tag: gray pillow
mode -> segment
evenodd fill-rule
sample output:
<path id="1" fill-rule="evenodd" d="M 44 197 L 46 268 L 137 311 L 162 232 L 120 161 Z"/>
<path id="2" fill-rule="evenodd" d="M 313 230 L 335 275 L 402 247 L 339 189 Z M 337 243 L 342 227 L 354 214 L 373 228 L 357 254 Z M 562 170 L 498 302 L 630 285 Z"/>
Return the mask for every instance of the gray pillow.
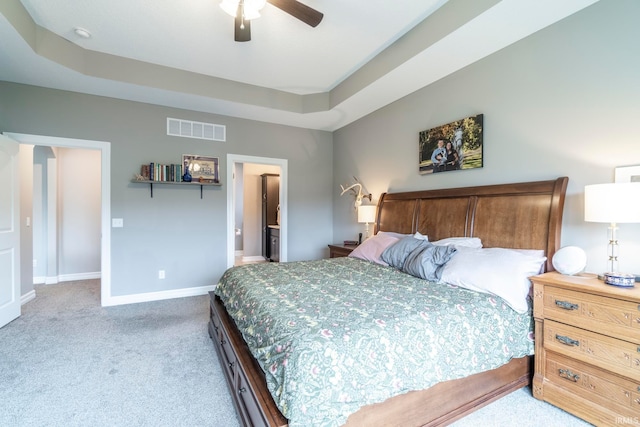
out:
<path id="1" fill-rule="evenodd" d="M 401 271 L 423 279 L 431 281 L 440 281 L 443 267 L 456 252 L 455 246 L 440 246 L 429 244 L 429 246 L 423 247 L 419 247 L 410 253 L 406 258 Z"/>
<path id="2" fill-rule="evenodd" d="M 419 248 L 423 248 L 431 245 L 427 240 L 421 239 L 417 239 L 412 236 L 408 236 L 399 240 L 399 241 L 388 247 L 382 252 L 381 259 L 389 265 L 398 269 L 402 270 L 404 264 L 407 257 L 415 250 Z"/>

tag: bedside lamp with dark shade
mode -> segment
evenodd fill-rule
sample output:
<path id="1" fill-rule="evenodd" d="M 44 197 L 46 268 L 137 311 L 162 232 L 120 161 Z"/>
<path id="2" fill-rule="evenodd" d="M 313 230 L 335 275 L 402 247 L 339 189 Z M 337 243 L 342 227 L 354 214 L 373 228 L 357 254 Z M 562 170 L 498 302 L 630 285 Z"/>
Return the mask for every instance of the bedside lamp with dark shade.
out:
<path id="1" fill-rule="evenodd" d="M 590 185 L 585 186 L 585 221 L 609 223 L 610 237 L 608 244 L 608 271 L 604 274 L 606 282 L 608 273 L 616 273 L 615 276 L 626 276 L 629 281 L 636 276 L 618 273 L 618 254 L 617 223 L 640 223 L 640 183 L 635 182 L 627 183 L 613 183 Z"/>

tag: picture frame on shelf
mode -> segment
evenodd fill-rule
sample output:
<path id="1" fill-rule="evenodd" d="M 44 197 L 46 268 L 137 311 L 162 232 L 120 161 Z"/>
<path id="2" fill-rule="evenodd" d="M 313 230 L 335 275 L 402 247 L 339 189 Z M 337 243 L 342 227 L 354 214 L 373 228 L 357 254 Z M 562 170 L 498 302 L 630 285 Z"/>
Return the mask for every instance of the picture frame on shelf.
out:
<path id="1" fill-rule="evenodd" d="M 182 154 L 182 163 L 185 168 L 188 168 L 194 182 L 204 182 L 219 183 L 219 158 L 215 157 L 187 154 Z"/>

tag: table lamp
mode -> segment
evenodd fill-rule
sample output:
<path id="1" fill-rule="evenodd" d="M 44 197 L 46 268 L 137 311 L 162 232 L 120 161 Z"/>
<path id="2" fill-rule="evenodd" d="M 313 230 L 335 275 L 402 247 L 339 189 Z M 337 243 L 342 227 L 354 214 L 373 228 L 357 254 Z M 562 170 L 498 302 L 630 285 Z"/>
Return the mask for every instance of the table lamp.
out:
<path id="1" fill-rule="evenodd" d="M 369 237 L 369 223 L 374 223 L 376 215 L 376 205 L 360 205 L 358 208 L 358 223 L 366 223 L 366 235 L 365 239 Z"/>
<path id="2" fill-rule="evenodd" d="M 628 183 L 613 183 L 590 185 L 585 186 L 585 221 L 609 223 L 608 262 L 609 273 L 618 272 L 618 254 L 617 223 L 640 223 L 640 182 L 630 182 Z"/>

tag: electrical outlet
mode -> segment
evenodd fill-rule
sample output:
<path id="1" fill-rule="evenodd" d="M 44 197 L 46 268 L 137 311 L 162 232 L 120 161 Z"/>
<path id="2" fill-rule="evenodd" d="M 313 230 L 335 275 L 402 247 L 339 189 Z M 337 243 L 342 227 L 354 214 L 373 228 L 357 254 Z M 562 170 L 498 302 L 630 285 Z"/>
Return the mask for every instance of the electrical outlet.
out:
<path id="1" fill-rule="evenodd" d="M 161 279 L 165 279 L 165 271 L 163 270 L 159 270 L 158 273 L 158 278 Z"/>

